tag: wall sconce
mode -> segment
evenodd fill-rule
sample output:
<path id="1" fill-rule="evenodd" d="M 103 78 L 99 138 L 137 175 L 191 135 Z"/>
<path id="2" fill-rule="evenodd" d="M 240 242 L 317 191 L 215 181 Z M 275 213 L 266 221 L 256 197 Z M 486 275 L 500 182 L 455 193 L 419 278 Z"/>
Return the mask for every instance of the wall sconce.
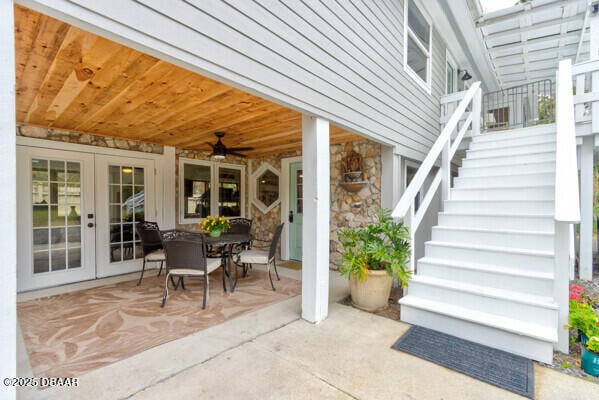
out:
<path id="1" fill-rule="evenodd" d="M 471 79 L 472 77 L 468 72 L 467 70 L 462 70 L 458 69 L 458 74 L 459 76 L 462 72 L 463 74 L 460 80 L 466 81 Z"/>

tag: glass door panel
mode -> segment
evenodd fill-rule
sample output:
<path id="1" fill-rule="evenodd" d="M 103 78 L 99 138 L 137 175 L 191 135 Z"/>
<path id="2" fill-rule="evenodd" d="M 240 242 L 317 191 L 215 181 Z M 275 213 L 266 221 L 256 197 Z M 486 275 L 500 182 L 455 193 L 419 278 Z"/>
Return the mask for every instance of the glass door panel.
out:
<path id="1" fill-rule="evenodd" d="M 142 253 L 140 240 L 135 231 L 135 224 L 143 220 L 156 221 L 156 213 L 153 196 L 147 194 L 153 192 L 153 178 L 154 164 L 153 160 L 133 159 L 124 159 L 117 157 L 97 155 L 96 160 L 96 169 L 97 173 L 96 186 L 97 193 L 101 193 L 97 200 L 97 260 L 98 276 L 106 276 L 125 273 L 141 269 Z"/>
<path id="2" fill-rule="evenodd" d="M 109 246 L 110 262 L 119 262 L 143 257 L 139 239 L 135 233 L 134 227 L 136 222 L 143 221 L 145 216 L 144 193 L 144 168 L 121 165 L 109 165 L 108 181 L 109 199 L 109 216 L 110 242 Z"/>
<path id="3" fill-rule="evenodd" d="M 80 176 L 81 162 L 69 162 L 62 160 L 43 159 L 35 157 L 31 159 L 32 198 L 33 236 L 33 270 L 34 274 L 56 271 L 81 267 L 81 207 L 82 203 Z"/>
<path id="4" fill-rule="evenodd" d="M 289 209 L 293 214 L 293 220 L 289 222 L 289 258 L 295 260 L 302 260 L 302 244 L 303 210 L 303 170 L 301 162 L 290 163 L 290 177 L 289 200 L 290 200 Z"/>
<path id="5" fill-rule="evenodd" d="M 93 216 L 93 159 L 89 155 L 26 147 L 18 147 L 19 178 L 18 213 L 20 222 L 19 227 L 19 290 L 36 288 L 71 282 L 79 279 L 92 278 L 94 273 L 93 256 L 94 250 L 93 229 L 88 230 L 82 223 L 82 212 L 86 206 L 90 208 L 88 212 Z M 85 172 L 87 179 L 81 177 Z M 87 266 L 85 259 L 88 255 Z"/>

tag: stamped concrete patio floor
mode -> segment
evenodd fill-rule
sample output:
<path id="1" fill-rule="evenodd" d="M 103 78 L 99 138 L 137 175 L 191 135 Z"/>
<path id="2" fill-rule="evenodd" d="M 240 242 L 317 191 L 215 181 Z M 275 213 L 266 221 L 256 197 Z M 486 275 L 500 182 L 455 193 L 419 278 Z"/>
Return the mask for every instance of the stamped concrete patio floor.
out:
<path id="1" fill-rule="evenodd" d="M 347 294 L 347 282 L 331 271 L 331 289 L 329 317 L 320 324 L 311 324 L 299 318 L 301 300 L 299 296 L 165 344 L 81 376 L 77 388 L 51 388 L 44 390 L 22 389 L 17 393 L 20 399 L 208 399 L 444 399 L 516 399 L 520 396 L 390 348 L 396 339 L 408 329 L 408 325 L 335 303 Z M 599 398 L 599 386 L 535 365 L 535 393 L 537 399 L 584 399 Z M 287 276 L 298 277 L 302 271 L 285 270 Z M 20 374 L 27 373 L 27 366 L 20 362 Z M 23 352 L 21 342 L 17 351 Z"/>

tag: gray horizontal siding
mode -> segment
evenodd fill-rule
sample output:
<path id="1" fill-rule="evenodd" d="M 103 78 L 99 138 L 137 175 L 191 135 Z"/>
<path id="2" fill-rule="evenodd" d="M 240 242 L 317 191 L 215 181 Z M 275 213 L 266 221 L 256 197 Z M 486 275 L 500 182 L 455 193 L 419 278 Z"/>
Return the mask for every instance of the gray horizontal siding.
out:
<path id="1" fill-rule="evenodd" d="M 129 1 L 119 0 L 22 0 L 21 3 L 89 29 L 89 24 L 99 27 L 91 30 L 190 69 L 298 110 L 328 118 L 332 123 L 387 144 L 396 144 L 400 152 L 409 158 L 422 159 L 439 133 L 439 96 L 445 92 L 445 46 L 437 32 L 433 34 L 432 95 L 427 93 L 403 71 L 403 0 L 397 0 L 336 0 L 263 0 L 259 2 L 246 0 L 192 0 L 182 1 L 148 0 Z"/>

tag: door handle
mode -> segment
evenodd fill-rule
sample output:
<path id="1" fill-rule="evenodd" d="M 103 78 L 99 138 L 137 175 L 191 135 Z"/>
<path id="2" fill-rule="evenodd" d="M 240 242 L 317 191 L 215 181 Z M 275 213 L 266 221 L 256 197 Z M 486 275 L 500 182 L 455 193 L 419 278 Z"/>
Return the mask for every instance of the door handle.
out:
<path id="1" fill-rule="evenodd" d="M 87 224 L 87 227 L 91 228 L 94 227 L 94 224 L 91 222 Z"/>
<path id="2" fill-rule="evenodd" d="M 294 217 L 293 211 L 291 211 L 290 210 L 288 219 L 290 223 L 293 223 Z"/>

